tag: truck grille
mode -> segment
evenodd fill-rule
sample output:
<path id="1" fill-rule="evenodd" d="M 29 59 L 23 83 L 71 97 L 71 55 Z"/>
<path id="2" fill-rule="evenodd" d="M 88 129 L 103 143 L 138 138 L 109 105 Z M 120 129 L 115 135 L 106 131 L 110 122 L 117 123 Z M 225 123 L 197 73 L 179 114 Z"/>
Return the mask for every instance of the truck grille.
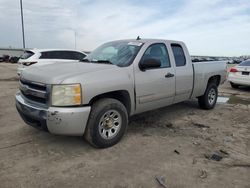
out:
<path id="1" fill-rule="evenodd" d="M 37 102 L 39 103 L 46 104 L 47 102 L 48 95 L 47 94 L 47 88 L 45 84 L 34 82 L 29 81 L 21 79 L 19 83 L 20 89 L 21 92 L 24 97 L 31 101 Z"/>

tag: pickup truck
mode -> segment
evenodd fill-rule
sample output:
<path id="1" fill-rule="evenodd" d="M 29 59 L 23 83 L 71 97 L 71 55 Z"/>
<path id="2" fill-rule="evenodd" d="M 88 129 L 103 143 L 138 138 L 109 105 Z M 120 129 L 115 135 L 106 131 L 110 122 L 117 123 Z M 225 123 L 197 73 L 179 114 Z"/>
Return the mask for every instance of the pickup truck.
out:
<path id="1" fill-rule="evenodd" d="M 92 52 L 80 63 L 63 63 L 46 66 L 32 67 L 23 71 L 20 78 L 20 90 L 16 95 L 16 107 L 21 117 L 27 124 L 54 134 L 67 135 L 84 136 L 87 141 L 94 146 L 100 148 L 104 148 L 109 147 L 119 142 L 126 130 L 128 123 L 128 118 L 133 115 L 177 103 L 194 98 L 198 98 L 199 106 L 203 109 L 213 109 L 216 103 L 218 94 L 217 87 L 226 80 L 226 62 L 218 62 L 220 61 L 192 63 L 188 50 L 183 42 L 169 40 L 149 39 L 138 39 L 136 40 L 122 40 L 105 43 Z"/>

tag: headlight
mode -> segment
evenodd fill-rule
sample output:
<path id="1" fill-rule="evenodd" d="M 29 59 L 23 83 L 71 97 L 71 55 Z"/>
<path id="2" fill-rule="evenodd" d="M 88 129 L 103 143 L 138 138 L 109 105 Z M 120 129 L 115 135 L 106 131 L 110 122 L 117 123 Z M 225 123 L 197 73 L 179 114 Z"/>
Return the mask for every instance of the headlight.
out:
<path id="1" fill-rule="evenodd" d="M 81 85 L 79 84 L 68 84 L 66 85 L 53 85 L 52 88 L 52 106 L 69 106 L 80 105 L 81 103 Z"/>

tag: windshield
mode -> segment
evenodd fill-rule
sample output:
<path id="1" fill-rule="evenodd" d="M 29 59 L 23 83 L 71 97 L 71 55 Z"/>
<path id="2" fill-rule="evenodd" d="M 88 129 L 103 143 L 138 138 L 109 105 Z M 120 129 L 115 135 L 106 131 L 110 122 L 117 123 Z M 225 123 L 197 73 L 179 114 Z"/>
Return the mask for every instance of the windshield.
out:
<path id="1" fill-rule="evenodd" d="M 24 54 L 22 54 L 20 58 L 23 59 L 27 59 L 33 55 L 34 55 L 34 53 L 30 51 L 25 51 Z"/>
<path id="2" fill-rule="evenodd" d="M 241 66 L 250 66 L 250 60 L 247 60 L 242 62 L 238 65 Z"/>
<path id="3" fill-rule="evenodd" d="M 112 42 L 106 43 L 102 45 L 89 54 L 85 59 L 86 60 L 95 63 L 107 63 L 116 65 L 122 67 L 129 66 L 133 61 L 140 49 L 143 44 L 144 43 L 139 42 L 119 41 L 114 41 L 116 42 Z"/>

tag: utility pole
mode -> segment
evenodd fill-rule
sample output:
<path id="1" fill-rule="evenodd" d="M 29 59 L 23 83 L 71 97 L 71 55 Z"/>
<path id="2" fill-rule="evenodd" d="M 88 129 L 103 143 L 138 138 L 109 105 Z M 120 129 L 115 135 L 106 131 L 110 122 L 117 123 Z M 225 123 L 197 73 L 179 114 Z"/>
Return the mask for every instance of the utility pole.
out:
<path id="1" fill-rule="evenodd" d="M 23 14 L 22 0 L 20 0 L 21 16 L 22 29 L 22 33 L 23 45 L 23 49 L 25 49 L 25 40 L 24 27 Z"/>

